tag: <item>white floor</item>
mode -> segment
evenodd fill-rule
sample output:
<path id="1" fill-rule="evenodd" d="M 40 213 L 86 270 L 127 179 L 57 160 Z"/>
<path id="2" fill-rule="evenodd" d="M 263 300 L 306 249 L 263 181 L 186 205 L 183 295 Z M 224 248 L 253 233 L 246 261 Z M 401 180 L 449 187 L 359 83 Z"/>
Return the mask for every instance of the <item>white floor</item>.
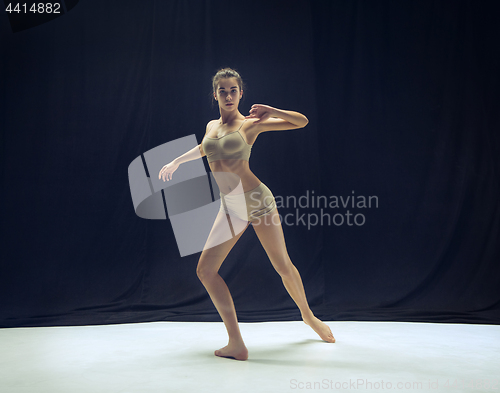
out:
<path id="1" fill-rule="evenodd" d="M 304 322 L 241 323 L 240 327 L 249 351 L 249 360 L 243 361 L 214 357 L 213 351 L 228 344 L 223 323 L 154 322 L 149 323 L 95 326 L 0 329 L 0 393 L 63 393 L 230 392 L 388 391 L 491 392 L 500 391 L 500 326 L 488 325 L 377 322 L 328 322 L 337 340 L 335 344 L 323 343 Z"/>

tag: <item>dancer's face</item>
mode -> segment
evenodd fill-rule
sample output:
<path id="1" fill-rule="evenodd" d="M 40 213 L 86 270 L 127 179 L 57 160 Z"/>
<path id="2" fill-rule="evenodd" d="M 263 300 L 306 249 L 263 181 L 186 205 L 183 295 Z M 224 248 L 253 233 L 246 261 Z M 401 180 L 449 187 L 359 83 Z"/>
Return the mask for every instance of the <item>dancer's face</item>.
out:
<path id="1" fill-rule="evenodd" d="M 244 92 L 240 89 L 236 78 L 228 78 L 226 79 L 221 79 L 218 83 L 218 87 L 216 92 L 214 92 L 214 97 L 218 102 L 220 108 L 227 111 L 237 110 L 240 100 Z"/>

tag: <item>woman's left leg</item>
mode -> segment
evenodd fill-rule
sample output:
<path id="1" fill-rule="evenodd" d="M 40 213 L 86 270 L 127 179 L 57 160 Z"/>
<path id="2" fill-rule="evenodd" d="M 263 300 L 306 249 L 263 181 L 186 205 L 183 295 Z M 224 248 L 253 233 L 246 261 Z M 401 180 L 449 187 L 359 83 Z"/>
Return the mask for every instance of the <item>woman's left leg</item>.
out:
<path id="1" fill-rule="evenodd" d="M 279 215 L 276 208 L 272 212 L 252 222 L 252 225 L 272 264 L 275 269 L 281 277 L 284 285 L 290 295 L 297 305 L 301 313 L 303 321 L 308 325 L 324 340 L 328 342 L 336 342 L 329 327 L 317 318 L 313 314 L 309 307 L 300 275 L 298 271 L 291 261 L 286 248 L 284 237 Z"/>

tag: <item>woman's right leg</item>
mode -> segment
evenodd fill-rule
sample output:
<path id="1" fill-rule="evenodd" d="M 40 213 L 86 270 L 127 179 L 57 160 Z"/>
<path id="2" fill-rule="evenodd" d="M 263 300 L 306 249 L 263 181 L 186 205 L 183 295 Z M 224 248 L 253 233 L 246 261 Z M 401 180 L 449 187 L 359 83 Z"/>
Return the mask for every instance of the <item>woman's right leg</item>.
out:
<path id="1" fill-rule="evenodd" d="M 228 357 L 240 360 L 246 360 L 248 357 L 248 351 L 243 341 L 239 328 L 235 309 L 232 297 L 226 284 L 218 272 L 220 267 L 228 254 L 234 245 L 248 226 L 248 223 L 239 222 L 238 226 L 240 227 L 241 232 L 235 236 L 228 236 L 228 222 L 229 216 L 219 211 L 206 244 L 217 244 L 209 248 L 206 246 L 201 255 L 197 268 L 197 274 L 200 280 L 206 289 L 224 323 L 228 333 L 229 341 L 227 346 L 215 351 L 215 356 Z M 229 240 L 224 241 L 222 240 L 229 237 Z M 231 217 L 233 222 L 235 217 Z"/>

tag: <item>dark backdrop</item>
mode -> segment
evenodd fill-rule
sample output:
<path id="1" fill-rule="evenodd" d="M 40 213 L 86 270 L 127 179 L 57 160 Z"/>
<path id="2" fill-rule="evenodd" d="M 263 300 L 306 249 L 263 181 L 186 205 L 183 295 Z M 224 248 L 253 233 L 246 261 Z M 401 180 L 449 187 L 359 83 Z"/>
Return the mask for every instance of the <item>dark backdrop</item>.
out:
<path id="1" fill-rule="evenodd" d="M 195 273 L 199 253 L 181 259 L 169 220 L 144 220 L 134 213 L 126 168 L 135 157 L 159 145 L 194 133 L 201 142 L 207 121 L 220 116 L 210 100 L 211 77 L 219 67 L 235 67 L 248 85 L 239 111 L 246 115 L 253 102 L 301 112 L 311 120 L 305 129 L 261 134 L 252 151 L 251 168 L 277 197 L 324 196 L 340 203 L 323 208 L 282 204 L 278 211 L 289 220 L 283 226 L 289 254 L 300 272 L 313 312 L 325 320 L 376 320 L 485 323 L 500 323 L 499 186 L 499 29 L 492 1 L 207 1 L 81 0 L 68 14 L 46 23 L 14 33 L 4 12 L 0 18 L 1 46 L 1 225 L 0 322 L 2 327 L 95 324 L 153 321 L 216 321 L 221 320 Z M 248 228 L 220 270 L 232 292 L 240 321 L 296 320 L 301 316 L 271 265 L 252 228 Z M 323 215 L 325 222 L 307 226 L 307 221 Z M 357 203 L 371 195 L 371 207 Z"/>

